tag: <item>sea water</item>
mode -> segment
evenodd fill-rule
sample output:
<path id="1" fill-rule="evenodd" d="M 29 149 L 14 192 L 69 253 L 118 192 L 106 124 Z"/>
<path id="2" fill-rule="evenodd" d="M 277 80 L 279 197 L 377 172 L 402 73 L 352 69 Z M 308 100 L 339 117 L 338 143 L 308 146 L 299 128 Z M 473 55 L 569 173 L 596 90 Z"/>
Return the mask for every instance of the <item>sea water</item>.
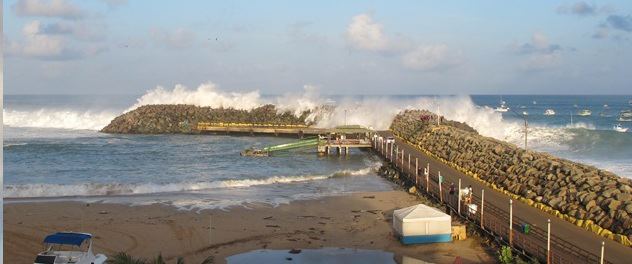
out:
<path id="1" fill-rule="evenodd" d="M 498 113 L 492 109 L 499 104 L 500 96 L 324 96 L 306 95 L 287 101 L 287 96 L 265 96 L 216 92 L 206 100 L 200 100 L 201 95 L 197 94 L 193 103 L 180 93 L 206 93 L 199 90 L 162 91 L 158 97 L 153 90 L 142 96 L 126 95 L 6 95 L 3 112 L 4 132 L 4 196 L 10 202 L 53 200 L 80 200 L 142 204 L 163 203 L 186 209 L 221 208 L 258 202 L 276 205 L 299 199 L 310 199 L 354 192 L 391 190 L 393 186 L 376 175 L 375 170 L 380 164 L 379 158 L 366 151 L 354 150 L 347 156 L 319 156 L 310 148 L 276 153 L 271 157 L 240 157 L 239 152 L 248 147 L 261 147 L 290 142 L 297 139 L 264 136 L 190 135 L 116 135 L 97 132 L 116 116 L 139 105 L 161 102 L 164 92 L 170 103 L 190 103 L 205 105 L 239 107 L 240 100 L 249 101 L 245 108 L 272 102 L 291 111 L 323 103 L 339 105 L 335 112 L 316 125 L 325 127 L 348 124 L 358 124 L 377 129 L 387 129 L 393 116 L 405 108 L 422 108 L 438 112 L 450 119 L 467 122 L 483 135 L 500 139 L 524 147 L 524 122 L 522 111 L 528 112 L 528 148 L 546 152 L 609 170 L 623 177 L 632 177 L 632 133 L 622 133 L 611 130 L 619 111 L 629 108 L 627 96 L 506 96 L 502 98 L 513 111 Z M 574 116 L 571 126 L 570 113 L 589 108 L 594 114 L 588 117 Z M 557 116 L 543 116 L 544 109 L 555 109 Z"/>

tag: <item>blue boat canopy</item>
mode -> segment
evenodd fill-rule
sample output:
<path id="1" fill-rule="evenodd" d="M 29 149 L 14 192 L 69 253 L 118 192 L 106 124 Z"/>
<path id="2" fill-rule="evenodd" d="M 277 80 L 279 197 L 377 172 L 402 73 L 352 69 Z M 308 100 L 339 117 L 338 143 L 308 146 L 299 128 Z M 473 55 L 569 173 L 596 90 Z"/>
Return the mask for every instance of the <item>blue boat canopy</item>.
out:
<path id="1" fill-rule="evenodd" d="M 62 244 L 69 245 L 74 245 L 79 246 L 86 240 L 91 238 L 91 234 L 80 233 L 58 232 L 57 233 L 49 235 L 44 239 L 44 243 Z"/>

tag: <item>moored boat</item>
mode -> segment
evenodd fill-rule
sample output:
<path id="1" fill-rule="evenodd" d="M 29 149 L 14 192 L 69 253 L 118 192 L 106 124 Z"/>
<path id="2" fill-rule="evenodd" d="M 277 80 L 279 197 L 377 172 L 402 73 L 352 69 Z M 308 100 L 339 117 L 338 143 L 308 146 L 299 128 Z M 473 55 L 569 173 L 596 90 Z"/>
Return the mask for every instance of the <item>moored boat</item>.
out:
<path id="1" fill-rule="evenodd" d="M 544 113 L 545 116 L 552 116 L 556 114 L 554 110 L 552 109 L 546 109 Z"/>
<path id="2" fill-rule="evenodd" d="M 508 107 L 507 108 L 505 101 L 501 101 L 501 105 L 500 106 L 495 108 L 495 111 L 498 112 L 507 112 L 511 109 Z"/>
<path id="3" fill-rule="evenodd" d="M 618 121 L 623 122 L 632 122 L 632 110 L 623 110 L 625 111 L 621 111 L 618 118 Z"/>
<path id="4" fill-rule="evenodd" d="M 618 132 L 627 132 L 628 130 L 629 129 L 624 127 L 620 124 L 616 124 L 613 128 L 613 130 L 617 131 Z"/>
<path id="5" fill-rule="evenodd" d="M 588 116 L 592 115 L 592 112 L 591 111 L 587 109 L 582 109 L 584 110 L 579 111 L 577 115 L 582 116 Z"/>

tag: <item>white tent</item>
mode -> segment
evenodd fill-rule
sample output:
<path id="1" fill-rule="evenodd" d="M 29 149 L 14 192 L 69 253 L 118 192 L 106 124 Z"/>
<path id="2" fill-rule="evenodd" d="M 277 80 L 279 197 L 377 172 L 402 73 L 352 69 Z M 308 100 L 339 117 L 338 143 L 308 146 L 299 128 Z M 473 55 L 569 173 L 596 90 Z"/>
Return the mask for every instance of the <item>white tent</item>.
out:
<path id="1" fill-rule="evenodd" d="M 401 242 L 405 244 L 424 243 L 447 242 L 451 241 L 451 216 L 435 208 L 421 204 L 417 205 L 393 211 L 393 227 L 401 237 Z"/>

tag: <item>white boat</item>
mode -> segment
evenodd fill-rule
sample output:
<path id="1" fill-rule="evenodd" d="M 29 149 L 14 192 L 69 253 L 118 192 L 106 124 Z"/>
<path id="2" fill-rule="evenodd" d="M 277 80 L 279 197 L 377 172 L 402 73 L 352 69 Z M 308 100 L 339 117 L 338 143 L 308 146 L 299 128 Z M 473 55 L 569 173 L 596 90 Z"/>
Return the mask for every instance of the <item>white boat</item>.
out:
<path id="1" fill-rule="evenodd" d="M 632 110 L 623 110 L 625 111 L 621 111 L 618 118 L 618 121 L 623 122 L 632 122 Z"/>
<path id="2" fill-rule="evenodd" d="M 617 124 L 613 127 L 613 131 L 614 130 L 618 132 L 627 132 L 628 130 L 629 129 L 622 126 L 620 125 L 622 124 Z"/>
<path id="3" fill-rule="evenodd" d="M 530 114 L 526 111 L 524 111 L 521 113 L 525 116 L 529 115 Z"/>
<path id="4" fill-rule="evenodd" d="M 592 112 L 591 111 L 587 109 L 582 109 L 584 110 L 579 111 L 577 115 L 582 116 L 588 116 L 592 115 Z"/>
<path id="5" fill-rule="evenodd" d="M 532 104 L 535 105 L 537 104 L 537 101 L 533 100 L 535 101 L 532 101 Z"/>
<path id="6" fill-rule="evenodd" d="M 544 113 L 545 116 L 552 116 L 556 114 L 554 110 L 552 109 L 546 109 Z"/>
<path id="7" fill-rule="evenodd" d="M 511 109 L 510 108 L 506 106 L 506 102 L 505 101 L 501 101 L 501 105 L 500 106 L 495 108 L 495 111 L 498 112 L 507 112 Z"/>
<path id="8" fill-rule="evenodd" d="M 95 255 L 92 250 L 92 235 L 87 233 L 67 232 L 58 232 L 45 237 L 43 242 L 45 245 L 45 251 L 39 253 L 36 257 L 34 264 L 104 264 L 108 258 L 102 254 Z"/>

